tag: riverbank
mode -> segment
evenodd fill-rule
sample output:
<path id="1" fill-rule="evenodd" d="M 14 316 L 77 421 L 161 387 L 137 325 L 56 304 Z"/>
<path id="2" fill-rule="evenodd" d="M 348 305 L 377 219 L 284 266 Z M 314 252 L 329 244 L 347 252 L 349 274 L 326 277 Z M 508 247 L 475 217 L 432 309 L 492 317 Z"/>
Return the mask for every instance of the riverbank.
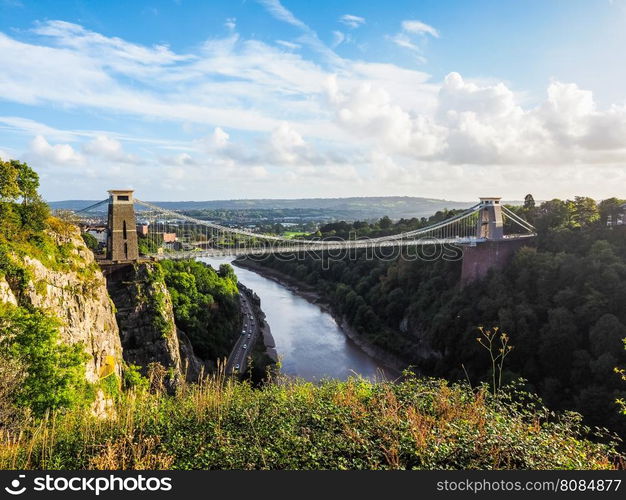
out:
<path id="1" fill-rule="evenodd" d="M 349 325 L 344 317 L 335 313 L 329 303 L 323 300 L 319 293 L 309 285 L 301 283 L 292 277 L 284 273 L 261 265 L 249 259 L 235 259 L 231 265 L 249 270 L 275 282 L 329 314 L 335 321 L 341 332 L 348 338 L 362 351 L 372 358 L 388 371 L 391 377 L 399 376 L 409 364 L 390 354 L 366 340 L 353 328 Z"/>

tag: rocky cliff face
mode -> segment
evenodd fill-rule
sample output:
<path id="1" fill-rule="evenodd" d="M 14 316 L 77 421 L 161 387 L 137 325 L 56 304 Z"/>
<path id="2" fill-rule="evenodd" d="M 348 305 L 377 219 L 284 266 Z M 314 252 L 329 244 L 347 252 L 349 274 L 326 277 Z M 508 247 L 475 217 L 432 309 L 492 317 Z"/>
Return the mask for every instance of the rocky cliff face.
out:
<path id="1" fill-rule="evenodd" d="M 51 269 L 37 259 L 26 256 L 22 259 L 23 267 L 28 270 L 29 278 L 27 285 L 18 290 L 11 287 L 4 277 L 0 277 L 0 301 L 23 305 L 28 304 L 46 311 L 60 320 L 60 334 L 63 341 L 72 344 L 82 342 L 90 358 L 86 365 L 86 379 L 91 382 L 96 382 L 102 374 L 109 373 L 112 368 L 121 376 L 122 351 L 117 324 L 112 303 L 107 292 L 105 279 L 94 261 L 93 254 L 84 244 L 78 229 L 71 227 L 64 234 L 50 233 L 57 243 L 71 249 L 66 259 L 72 264 L 60 269 Z"/>
<path id="2" fill-rule="evenodd" d="M 202 363 L 194 356 L 192 346 L 182 332 L 178 331 L 175 324 L 171 298 L 158 265 L 150 261 L 123 266 L 113 272 L 108 278 L 109 293 L 117 309 L 117 316 L 125 361 L 142 367 L 144 371 L 150 363 L 157 362 L 164 366 L 170 374 L 170 381 L 173 385 L 184 376 L 190 379 L 196 379 Z"/>
<path id="3" fill-rule="evenodd" d="M 39 254 L 39 260 L 24 253 L 11 255 L 11 261 L 18 262 L 28 278 L 25 282 L 16 283 L 14 279 L 0 275 L 0 302 L 36 307 L 59 319 L 61 340 L 70 344 L 82 343 L 89 357 L 85 371 L 88 382 L 96 382 L 113 371 L 121 377 L 123 361 L 140 366 L 145 372 L 149 363 L 158 362 L 167 369 L 173 384 L 186 375 L 189 380 L 196 380 L 204 364 L 194 354 L 192 346 L 185 334 L 175 327 L 171 298 L 157 263 L 146 262 L 122 266 L 105 279 L 92 253 L 85 245 L 77 227 L 67 224 L 58 224 L 59 231 L 47 231 L 62 252 L 63 259 L 46 259 L 46 254 Z"/>

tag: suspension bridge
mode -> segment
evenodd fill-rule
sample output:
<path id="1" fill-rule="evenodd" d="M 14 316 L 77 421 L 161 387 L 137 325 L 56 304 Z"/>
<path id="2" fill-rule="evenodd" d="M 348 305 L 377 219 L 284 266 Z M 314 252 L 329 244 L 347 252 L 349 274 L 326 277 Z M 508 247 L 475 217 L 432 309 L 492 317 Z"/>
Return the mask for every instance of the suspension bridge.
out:
<path id="1" fill-rule="evenodd" d="M 463 281 L 470 281 L 485 274 L 489 268 L 500 265 L 520 246 L 535 235 L 534 227 L 501 203 L 499 197 L 484 197 L 476 204 L 453 216 L 432 224 L 396 234 L 369 238 L 289 238 L 277 235 L 265 234 L 241 227 L 234 227 L 197 218 L 134 198 L 132 190 L 110 190 L 108 198 L 74 213 L 85 224 L 103 217 L 104 205 L 108 207 L 106 218 L 106 258 L 102 263 L 116 264 L 139 260 L 139 241 L 143 241 L 144 258 L 157 259 L 175 259 L 223 256 L 261 255 L 271 253 L 290 254 L 304 252 L 325 252 L 339 257 L 343 252 L 366 248 L 374 257 L 379 253 L 388 255 L 385 249 L 440 244 L 460 245 L 463 249 Z"/>

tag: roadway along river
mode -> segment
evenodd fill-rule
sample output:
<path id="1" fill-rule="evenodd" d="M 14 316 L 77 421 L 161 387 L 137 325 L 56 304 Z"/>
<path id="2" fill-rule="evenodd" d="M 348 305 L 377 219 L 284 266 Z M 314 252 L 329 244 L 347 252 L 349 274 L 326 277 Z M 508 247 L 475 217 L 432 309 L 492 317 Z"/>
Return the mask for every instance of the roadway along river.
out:
<path id="1" fill-rule="evenodd" d="M 246 269 L 235 267 L 235 271 L 241 283 L 252 289 L 261 298 L 261 307 L 270 326 L 282 364 L 282 372 L 312 381 L 316 381 L 325 377 L 330 378 L 345 379 L 355 373 L 367 378 L 380 377 L 381 371 L 376 361 L 364 352 L 343 334 L 332 316 L 278 283 Z M 232 262 L 232 258 L 205 258 L 197 259 L 210 264 L 217 270 L 220 264 Z"/>

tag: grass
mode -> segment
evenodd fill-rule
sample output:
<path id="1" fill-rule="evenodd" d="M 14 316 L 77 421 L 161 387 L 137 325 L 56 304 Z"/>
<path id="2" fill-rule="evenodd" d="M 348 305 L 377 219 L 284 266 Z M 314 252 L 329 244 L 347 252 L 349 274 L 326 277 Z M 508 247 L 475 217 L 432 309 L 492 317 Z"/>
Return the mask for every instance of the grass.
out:
<path id="1" fill-rule="evenodd" d="M 286 231 L 284 232 L 283 232 L 282 236 L 286 238 L 296 238 L 308 235 L 310 233 L 298 231 Z"/>
<path id="2" fill-rule="evenodd" d="M 624 464 L 612 445 L 592 442 L 576 414 L 555 415 L 533 403 L 517 402 L 520 395 L 510 391 L 495 399 L 487 387 L 473 390 L 467 386 L 409 377 L 400 382 L 372 382 L 358 378 L 342 381 L 330 380 L 317 384 L 280 377 L 260 388 L 224 377 L 223 372 L 208 377 L 199 384 L 183 385 L 174 396 L 161 391 L 163 371 L 155 370 L 150 377 L 153 391 L 131 390 L 118 394 L 110 418 L 98 419 L 87 409 L 72 409 L 23 426 L 19 433 L 0 433 L 0 469 L 426 469 L 613 469 Z"/>

